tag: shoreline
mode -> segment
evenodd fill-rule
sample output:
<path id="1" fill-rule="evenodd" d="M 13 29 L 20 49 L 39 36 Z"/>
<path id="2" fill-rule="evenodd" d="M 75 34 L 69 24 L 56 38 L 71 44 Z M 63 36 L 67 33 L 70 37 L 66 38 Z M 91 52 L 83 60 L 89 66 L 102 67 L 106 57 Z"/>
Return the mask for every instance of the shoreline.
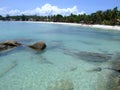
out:
<path id="1" fill-rule="evenodd" d="M 91 28 L 102 29 L 111 30 L 115 30 L 120 31 L 120 26 L 113 26 L 107 25 L 93 24 L 85 24 L 77 23 L 73 23 L 59 22 L 51 22 L 37 21 L 7 21 L 10 22 L 20 22 L 33 23 L 41 23 L 54 24 L 66 25 L 75 26 L 87 27 Z M 5 21 L 0 21 L 0 22 L 4 22 Z"/>
<path id="2" fill-rule="evenodd" d="M 26 21 L 24 22 L 31 23 L 41 23 L 54 24 L 66 25 L 75 26 L 79 26 L 93 28 L 103 29 L 110 30 L 116 30 L 120 31 L 120 26 L 113 26 L 107 25 L 93 24 L 94 25 L 86 24 L 75 23 L 71 23 L 57 22 L 47 22 L 37 21 L 39 22 L 31 21 Z"/>

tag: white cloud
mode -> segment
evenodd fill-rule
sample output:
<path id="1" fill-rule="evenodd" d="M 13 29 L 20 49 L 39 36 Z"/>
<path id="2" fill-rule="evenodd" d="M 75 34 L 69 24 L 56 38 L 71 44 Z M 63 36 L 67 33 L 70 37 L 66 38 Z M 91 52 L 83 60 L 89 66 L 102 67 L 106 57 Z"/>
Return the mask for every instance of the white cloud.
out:
<path id="1" fill-rule="evenodd" d="M 4 15 L 8 12 L 7 11 L 5 7 L 1 7 L 3 8 L 0 8 L 0 15 Z"/>
<path id="2" fill-rule="evenodd" d="M 13 10 L 8 10 L 5 8 L 0 8 L 0 14 L 3 15 L 9 14 L 10 15 L 19 15 L 23 14 L 28 15 L 44 15 L 42 16 L 49 15 L 54 15 L 59 14 L 66 15 L 70 15 L 71 13 L 76 14 L 84 14 L 85 12 L 84 11 L 80 12 L 79 11 L 77 8 L 77 6 L 73 6 L 72 8 L 60 8 L 56 6 L 54 6 L 50 4 L 46 4 L 41 7 L 38 7 L 34 9 L 31 10 L 21 11 L 17 9 Z"/>
<path id="3" fill-rule="evenodd" d="M 11 10 L 7 13 L 10 15 L 17 15 L 21 14 L 20 10 L 14 9 L 16 10 Z"/>

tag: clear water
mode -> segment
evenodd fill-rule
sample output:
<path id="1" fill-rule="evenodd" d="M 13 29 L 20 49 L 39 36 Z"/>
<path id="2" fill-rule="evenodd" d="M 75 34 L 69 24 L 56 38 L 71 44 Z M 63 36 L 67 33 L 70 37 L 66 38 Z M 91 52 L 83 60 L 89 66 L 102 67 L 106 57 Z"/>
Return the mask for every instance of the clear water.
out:
<path id="1" fill-rule="evenodd" d="M 80 52 L 93 53 L 99 53 L 112 55 L 118 52 L 120 52 L 120 32 L 118 31 L 112 31 L 99 29 L 94 29 L 85 27 L 65 25 L 53 24 L 32 23 L 24 22 L 0 22 L 0 41 L 13 40 L 15 40 L 19 42 L 24 44 L 24 46 L 22 46 L 15 48 L 15 49 L 3 52 L 0 53 L 0 90 L 109 90 L 109 75 L 114 71 L 105 68 L 110 68 L 111 66 L 112 59 L 103 61 L 93 61 L 86 58 L 87 56 L 83 60 L 79 54 Z M 38 41 L 42 41 L 46 42 L 47 46 L 47 48 L 42 52 L 38 52 L 31 49 L 26 46 L 34 43 Z M 98 67 L 102 68 L 102 70 L 97 70 Z"/>

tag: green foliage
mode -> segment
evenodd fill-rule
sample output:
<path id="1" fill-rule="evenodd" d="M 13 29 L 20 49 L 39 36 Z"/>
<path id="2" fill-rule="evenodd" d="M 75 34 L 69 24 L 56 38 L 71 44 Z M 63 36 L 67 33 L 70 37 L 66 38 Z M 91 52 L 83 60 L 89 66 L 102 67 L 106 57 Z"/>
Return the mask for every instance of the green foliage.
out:
<path id="1" fill-rule="evenodd" d="M 112 23 L 110 21 L 106 20 L 105 19 L 102 23 L 102 24 L 107 25 L 111 25 Z"/>
<path id="2" fill-rule="evenodd" d="M 116 6 L 115 8 L 111 9 L 107 9 L 106 11 L 102 11 L 100 10 L 96 12 L 89 15 L 85 14 L 79 15 L 70 14 L 69 16 L 63 16 L 59 14 L 51 16 L 42 16 L 32 15 L 28 15 L 12 16 L 6 15 L 6 17 L 4 17 L 0 16 L 0 20 L 4 20 L 11 21 L 9 20 L 16 21 L 40 21 L 55 22 L 61 22 L 76 23 L 91 24 L 98 24 L 113 25 L 120 25 L 120 12 Z"/>
<path id="3" fill-rule="evenodd" d="M 53 16 L 53 21 L 56 22 L 63 22 L 64 20 L 62 15 L 58 14 Z M 49 19 L 50 19 L 50 18 L 49 17 Z"/>
<path id="4" fill-rule="evenodd" d="M 0 14 L 0 20 L 4 19 L 3 18 Z"/>

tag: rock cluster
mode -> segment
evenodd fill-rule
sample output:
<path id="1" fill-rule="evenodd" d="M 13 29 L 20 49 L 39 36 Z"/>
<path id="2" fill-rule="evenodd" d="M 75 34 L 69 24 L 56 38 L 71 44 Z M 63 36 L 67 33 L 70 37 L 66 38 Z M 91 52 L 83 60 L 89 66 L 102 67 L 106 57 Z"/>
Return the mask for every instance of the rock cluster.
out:
<path id="1" fill-rule="evenodd" d="M 120 62 L 114 65 L 114 69 L 119 72 L 120 72 Z"/>
<path id="2" fill-rule="evenodd" d="M 15 41 L 7 41 L 0 43 L 0 51 L 1 51 L 13 48 L 21 45 L 21 44 Z"/>
<path id="3" fill-rule="evenodd" d="M 10 40 L 10 41 L 1 42 L 0 45 L 0 51 L 2 51 L 14 48 L 19 46 L 23 44 L 17 42 L 17 41 Z M 27 46 L 29 47 L 36 50 L 44 50 L 46 48 L 46 44 L 43 42 L 38 42 L 32 45 Z"/>

